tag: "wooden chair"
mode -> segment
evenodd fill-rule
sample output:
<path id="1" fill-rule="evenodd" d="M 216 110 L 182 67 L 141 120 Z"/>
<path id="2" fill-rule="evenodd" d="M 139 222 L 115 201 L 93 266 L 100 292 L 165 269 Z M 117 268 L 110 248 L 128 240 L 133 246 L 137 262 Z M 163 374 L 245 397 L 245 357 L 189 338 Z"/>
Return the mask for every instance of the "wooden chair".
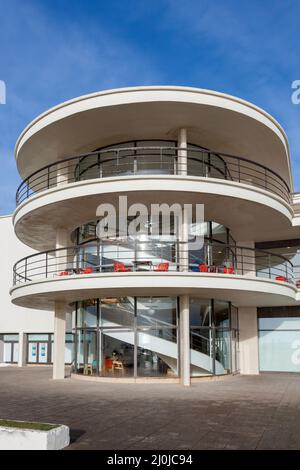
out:
<path id="1" fill-rule="evenodd" d="M 85 364 L 84 367 L 83 374 L 86 375 L 92 375 L 93 373 L 93 369 L 91 364 Z"/>
<path id="2" fill-rule="evenodd" d="M 112 365 L 112 372 L 114 373 L 115 370 L 121 371 L 123 376 L 124 374 L 124 366 L 122 361 L 118 360 L 113 360 Z"/>

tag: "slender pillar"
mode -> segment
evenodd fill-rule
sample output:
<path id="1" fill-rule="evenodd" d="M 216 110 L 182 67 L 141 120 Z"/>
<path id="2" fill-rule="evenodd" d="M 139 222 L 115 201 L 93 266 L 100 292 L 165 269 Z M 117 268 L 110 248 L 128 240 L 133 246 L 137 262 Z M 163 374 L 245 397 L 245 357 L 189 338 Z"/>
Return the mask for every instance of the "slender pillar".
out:
<path id="1" fill-rule="evenodd" d="M 57 166 L 57 186 L 68 184 L 69 180 L 71 180 L 71 172 L 70 170 L 72 163 L 67 161 L 67 162 L 58 163 Z M 50 184 L 51 186 L 51 182 L 50 180 Z"/>
<path id="2" fill-rule="evenodd" d="M 177 143 L 178 149 L 178 174 L 183 175 L 187 175 L 187 132 L 186 128 L 180 128 L 178 134 L 178 145 Z"/>
<path id="3" fill-rule="evenodd" d="M 256 307 L 239 307 L 239 348 L 240 352 L 239 356 L 240 364 L 240 370 L 241 374 L 251 374 L 255 375 L 259 373 L 258 339 L 257 312 Z"/>
<path id="4" fill-rule="evenodd" d="M 59 251 L 56 252 L 56 265 L 57 273 L 65 270 L 68 266 L 68 255 L 67 250 L 60 249 L 68 246 L 68 231 L 64 228 L 58 228 L 56 234 L 56 247 Z"/>
<path id="5" fill-rule="evenodd" d="M 186 386 L 190 386 L 190 339 L 189 304 L 189 295 L 184 295 L 180 297 L 180 373 L 181 381 L 182 385 Z"/>
<path id="6" fill-rule="evenodd" d="M 4 341 L 1 337 L 0 335 L 0 364 L 4 362 Z"/>
<path id="7" fill-rule="evenodd" d="M 19 335 L 19 342 L 18 361 L 18 367 L 24 367 L 26 364 L 27 343 L 27 336 L 24 332 L 20 332 Z"/>
<path id="8" fill-rule="evenodd" d="M 188 271 L 189 269 L 189 221 L 190 223 L 188 215 L 189 217 L 188 211 L 185 211 L 183 207 L 182 212 L 182 220 L 180 230 L 180 271 Z"/>
<path id="9" fill-rule="evenodd" d="M 53 379 L 65 379 L 65 345 L 66 323 L 66 306 L 65 302 L 61 301 L 55 301 L 54 324 L 53 364 Z"/>
<path id="10" fill-rule="evenodd" d="M 237 246 L 245 247 L 241 249 L 237 247 L 237 270 L 238 274 L 247 275 L 245 276 L 255 277 L 256 275 L 255 250 L 253 250 L 255 247 L 255 243 L 252 241 L 238 241 Z"/>

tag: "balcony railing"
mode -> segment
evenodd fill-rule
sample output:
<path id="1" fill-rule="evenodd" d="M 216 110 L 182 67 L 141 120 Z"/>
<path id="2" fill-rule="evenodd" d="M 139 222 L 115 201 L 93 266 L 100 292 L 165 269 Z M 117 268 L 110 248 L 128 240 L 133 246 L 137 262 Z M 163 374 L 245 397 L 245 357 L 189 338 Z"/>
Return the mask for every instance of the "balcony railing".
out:
<path id="1" fill-rule="evenodd" d="M 142 242 L 123 240 L 110 240 L 91 242 L 85 244 L 46 251 L 28 256 L 17 262 L 13 267 L 14 279 L 14 285 L 39 280 L 111 272 L 123 273 L 136 272 L 151 272 L 156 273 L 181 272 L 208 273 L 206 274 L 217 273 L 223 275 L 261 277 L 282 282 L 295 283 L 292 263 L 286 257 L 257 249 L 233 245 L 224 244 L 215 240 L 205 239 L 204 246 L 196 247 L 191 243 L 187 243 L 175 241 L 166 242 L 158 241 Z"/>
<path id="2" fill-rule="evenodd" d="M 59 186 L 84 180 L 97 179 L 135 175 L 185 175 L 206 178 L 213 178 L 248 184 L 269 191 L 290 203 L 290 189 L 282 177 L 267 167 L 244 158 L 197 148 L 189 148 L 185 150 L 173 147 L 135 147 L 133 148 L 122 148 L 108 149 L 68 158 L 46 166 L 35 172 L 24 180 L 17 189 L 16 204 L 18 205 L 34 194 Z"/>

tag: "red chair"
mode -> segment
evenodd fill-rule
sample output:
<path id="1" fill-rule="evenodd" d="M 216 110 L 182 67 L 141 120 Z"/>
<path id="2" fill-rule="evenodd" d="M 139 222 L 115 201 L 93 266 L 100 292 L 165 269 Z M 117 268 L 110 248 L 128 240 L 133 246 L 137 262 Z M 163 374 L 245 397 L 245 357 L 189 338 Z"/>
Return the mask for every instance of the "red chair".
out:
<path id="1" fill-rule="evenodd" d="M 69 275 L 69 272 L 67 271 L 63 271 L 59 273 L 58 276 L 65 276 Z"/>
<path id="2" fill-rule="evenodd" d="M 91 267 L 86 267 L 88 268 L 84 268 L 82 271 L 83 274 L 89 274 L 93 273 L 93 268 Z"/>
<path id="3" fill-rule="evenodd" d="M 161 272 L 165 272 L 169 270 L 169 263 L 167 262 L 163 262 L 159 263 L 155 268 L 154 266 L 154 271 L 159 272 L 157 271 Z"/>
<path id="4" fill-rule="evenodd" d="M 114 262 L 114 272 L 127 272 L 131 271 L 131 269 L 126 267 L 124 263 L 120 262 Z"/>
<path id="5" fill-rule="evenodd" d="M 209 268 L 207 264 L 206 263 L 203 263 L 199 264 L 199 272 L 208 272 L 208 268 Z"/>
<path id="6" fill-rule="evenodd" d="M 234 268 L 232 267 L 224 267 L 223 272 L 227 274 L 235 274 Z"/>
<path id="7" fill-rule="evenodd" d="M 287 278 L 283 276 L 276 276 L 275 280 L 283 282 L 287 282 Z"/>

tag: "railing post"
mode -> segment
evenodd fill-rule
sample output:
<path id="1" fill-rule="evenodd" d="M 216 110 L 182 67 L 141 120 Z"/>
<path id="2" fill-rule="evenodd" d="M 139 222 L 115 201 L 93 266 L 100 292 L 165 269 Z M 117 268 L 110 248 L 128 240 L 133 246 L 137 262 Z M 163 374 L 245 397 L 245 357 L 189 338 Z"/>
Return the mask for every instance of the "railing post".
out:
<path id="1" fill-rule="evenodd" d="M 25 262 L 25 268 L 24 272 L 25 276 L 25 283 L 27 280 L 27 268 L 28 260 L 26 257 Z"/>
<path id="2" fill-rule="evenodd" d="M 206 168 L 206 177 L 210 177 L 211 173 L 211 153 L 209 152 L 208 151 L 207 156 L 208 158 Z"/>

